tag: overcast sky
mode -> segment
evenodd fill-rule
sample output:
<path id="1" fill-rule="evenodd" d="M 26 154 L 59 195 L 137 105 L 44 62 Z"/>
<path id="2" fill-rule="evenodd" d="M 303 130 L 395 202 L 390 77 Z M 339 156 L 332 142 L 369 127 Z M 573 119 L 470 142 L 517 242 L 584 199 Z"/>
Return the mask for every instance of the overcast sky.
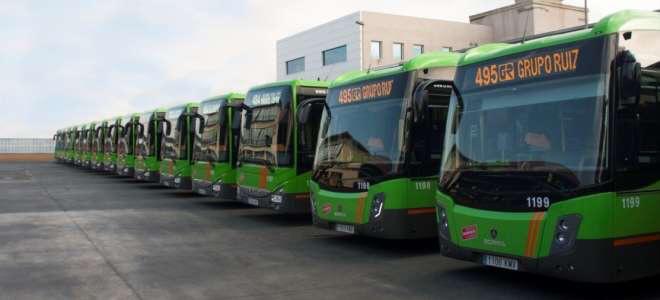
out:
<path id="1" fill-rule="evenodd" d="M 80 123 L 187 101 L 199 100 L 230 90 L 245 91 L 250 86 L 275 80 L 275 40 L 359 10 L 364 10 L 467 22 L 470 15 L 513 3 L 515 0 L 415 0 L 401 1 L 395 0 L 271 1 L 261 0 L 239 1 L 207 0 L 152 0 L 56 1 L 2 0 L 0 7 L 0 122 L 0 137 L 50 137 L 56 129 Z M 660 9 L 658 0 L 589 0 L 591 22 L 620 9 Z M 567 4 L 582 5 L 584 1 L 566 0 Z"/>

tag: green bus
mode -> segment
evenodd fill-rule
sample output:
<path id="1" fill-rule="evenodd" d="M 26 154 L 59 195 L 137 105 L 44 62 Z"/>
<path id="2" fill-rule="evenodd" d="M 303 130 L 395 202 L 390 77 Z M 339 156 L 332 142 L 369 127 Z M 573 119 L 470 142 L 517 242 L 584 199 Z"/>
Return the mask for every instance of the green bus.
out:
<path id="1" fill-rule="evenodd" d="M 73 126 L 66 129 L 65 154 L 65 163 L 70 164 L 74 164 L 76 157 L 75 153 L 77 145 L 78 130 L 77 126 Z"/>
<path id="2" fill-rule="evenodd" d="M 100 171 L 103 170 L 103 162 L 104 154 L 105 140 L 107 132 L 108 125 L 108 121 L 104 120 L 96 123 L 95 129 L 93 133 L 93 137 L 90 148 L 91 156 L 90 164 L 89 168 L 96 171 Z"/>
<path id="3" fill-rule="evenodd" d="M 82 154 L 82 162 L 81 166 L 85 168 L 90 169 L 91 167 L 91 163 L 93 155 L 92 146 L 95 139 L 96 129 L 96 122 L 90 122 L 87 126 L 83 139 Z"/>
<path id="4" fill-rule="evenodd" d="M 160 152 L 163 134 L 163 124 L 167 110 L 159 108 L 155 110 L 146 112 L 140 115 L 138 127 L 137 142 L 136 141 L 135 171 L 134 178 L 141 181 L 160 182 L 160 172 L 161 154 Z"/>
<path id="5" fill-rule="evenodd" d="M 134 177 L 135 157 L 135 148 L 137 137 L 137 131 L 140 114 L 134 113 L 123 117 L 121 121 L 121 131 L 119 135 L 117 147 L 117 153 L 116 174 L 127 177 Z"/>
<path id="6" fill-rule="evenodd" d="M 308 182 L 312 168 L 317 132 L 312 127 L 318 128 L 319 119 L 308 122 L 306 131 L 299 123 L 296 117 L 298 105 L 305 101 L 324 102 L 329 83 L 320 81 L 291 80 L 259 86 L 250 89 L 242 106 L 241 133 L 238 154 L 239 165 L 237 175 L 237 200 L 254 206 L 275 209 L 273 210 L 284 213 L 306 213 L 310 211 Z M 309 136 L 303 136 L 304 132 Z"/>
<path id="7" fill-rule="evenodd" d="M 390 239 L 433 238 L 437 237 L 435 214 L 435 188 L 441 161 L 443 140 L 436 137 L 444 135 L 447 114 L 456 67 L 461 54 L 446 52 L 435 52 L 422 55 L 399 65 L 371 71 L 358 71 L 345 74 L 334 80 L 328 92 L 327 106 L 322 115 L 315 161 L 310 186 L 314 224 L 323 228 L 354 234 Z"/>
<path id="8" fill-rule="evenodd" d="M 74 156 L 75 160 L 74 165 L 81 167 L 84 166 L 85 155 L 87 142 L 88 128 L 89 124 L 85 124 L 77 127 L 77 131 L 76 138 L 76 143 L 75 147 Z"/>
<path id="9" fill-rule="evenodd" d="M 117 151 L 119 139 L 120 134 L 123 129 L 121 117 L 116 117 L 109 120 L 104 142 L 103 157 L 103 171 L 110 173 L 116 173 L 117 155 Z"/>
<path id="10" fill-rule="evenodd" d="M 236 196 L 236 171 L 238 146 L 240 129 L 240 110 L 234 107 L 243 103 L 245 95 L 237 93 L 230 93 L 206 100 L 200 103 L 200 113 L 204 118 L 205 122 L 201 134 L 196 135 L 193 153 L 194 164 L 192 171 L 192 190 L 196 193 L 203 195 L 210 195 L 220 199 L 234 200 Z M 238 124 L 236 127 L 231 124 Z"/>
<path id="11" fill-rule="evenodd" d="M 447 256 L 505 269 L 538 273 L 570 280 L 597 282 L 625 281 L 660 273 L 660 89 L 660 13 L 624 11 L 606 17 L 590 28 L 509 45 L 486 45 L 468 51 L 460 61 L 454 82 L 455 89 L 451 99 L 437 198 L 437 217 L 441 252 Z"/>
<path id="12" fill-rule="evenodd" d="M 168 109 L 164 122 L 164 132 L 163 143 L 161 148 L 160 183 L 165 186 L 188 190 L 192 189 L 192 182 L 191 175 L 193 162 L 192 157 L 192 150 L 196 133 L 203 124 L 203 118 L 198 113 L 199 107 L 199 103 L 187 103 L 187 104 L 176 106 Z"/>
<path id="13" fill-rule="evenodd" d="M 65 146 L 66 140 L 66 131 L 65 129 L 61 129 L 56 131 L 55 135 L 53 137 L 54 142 L 55 140 L 54 158 L 56 162 L 60 163 L 64 162 L 65 158 L 66 144 Z"/>

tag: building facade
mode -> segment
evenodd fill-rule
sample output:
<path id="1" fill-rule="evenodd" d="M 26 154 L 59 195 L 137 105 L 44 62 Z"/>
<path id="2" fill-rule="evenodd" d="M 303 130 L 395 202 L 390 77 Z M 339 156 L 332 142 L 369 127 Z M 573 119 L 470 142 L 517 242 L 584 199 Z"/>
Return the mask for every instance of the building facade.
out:
<path id="1" fill-rule="evenodd" d="M 516 0 L 514 4 L 472 16 L 469 23 L 395 15 L 364 11 L 357 12 L 282 39 L 277 42 L 277 80 L 294 79 L 331 80 L 348 71 L 361 70 L 399 63 L 426 52 L 459 50 L 494 41 L 504 41 L 519 38 L 524 34 L 531 35 L 578 26 L 584 23 L 584 8 L 562 4 L 562 0 Z"/>

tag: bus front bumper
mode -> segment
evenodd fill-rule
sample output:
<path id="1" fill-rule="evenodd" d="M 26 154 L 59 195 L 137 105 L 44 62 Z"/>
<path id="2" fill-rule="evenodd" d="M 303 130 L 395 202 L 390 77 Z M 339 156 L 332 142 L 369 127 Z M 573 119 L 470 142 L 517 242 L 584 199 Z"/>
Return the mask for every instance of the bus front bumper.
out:
<path id="1" fill-rule="evenodd" d="M 314 226 L 330 230 L 362 235 L 376 238 L 389 239 L 420 239 L 437 238 L 437 231 L 435 213 L 435 208 L 421 210 L 397 209 L 391 209 L 383 210 L 381 215 L 375 219 L 372 218 L 369 222 L 361 224 L 337 222 L 322 219 L 317 215 L 313 216 Z"/>
<path id="2" fill-rule="evenodd" d="M 136 169 L 134 175 L 135 179 L 140 180 L 138 181 L 155 182 L 160 182 L 160 172 L 156 171 L 153 171 Z"/>
<path id="3" fill-rule="evenodd" d="M 126 167 L 117 167 L 116 173 L 121 176 L 130 177 L 134 177 L 134 168 L 125 166 Z"/>
<path id="4" fill-rule="evenodd" d="M 308 193 L 298 194 L 276 192 L 272 192 L 262 189 L 248 188 L 238 186 L 236 199 L 240 202 L 254 206 L 264 208 L 269 208 L 283 214 L 305 214 L 311 212 L 310 202 Z"/>
<path id="5" fill-rule="evenodd" d="M 115 173 L 116 171 L 116 165 L 113 163 L 109 164 L 104 164 L 103 167 L 103 171 L 108 172 Z"/>
<path id="6" fill-rule="evenodd" d="M 99 162 L 92 162 L 91 165 L 91 169 L 96 171 L 100 171 L 104 170 L 104 166 L 103 163 Z"/>
<path id="7" fill-rule="evenodd" d="M 198 179 L 192 179 L 192 191 L 198 194 L 204 195 L 231 201 L 236 200 L 236 184 L 226 184 L 221 182 L 217 182 L 213 184 L 210 181 Z"/>
<path id="8" fill-rule="evenodd" d="M 439 241 L 440 251 L 444 256 L 485 265 L 487 256 L 518 261 L 515 271 L 528 272 L 573 281 L 598 283 L 621 282 L 642 278 L 660 273 L 660 241 L 645 244 L 620 247 L 614 246 L 614 239 L 595 239 L 591 240 L 577 239 L 571 251 L 542 257 L 523 257 L 491 252 L 484 250 L 460 247 L 440 235 Z"/>

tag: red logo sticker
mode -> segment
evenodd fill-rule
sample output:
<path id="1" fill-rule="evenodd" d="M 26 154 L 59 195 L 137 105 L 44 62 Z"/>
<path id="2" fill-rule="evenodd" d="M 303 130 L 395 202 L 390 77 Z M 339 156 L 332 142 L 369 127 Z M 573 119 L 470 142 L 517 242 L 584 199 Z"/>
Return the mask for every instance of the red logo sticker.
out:
<path id="1" fill-rule="evenodd" d="M 331 209 L 332 211 L 332 207 L 331 205 L 326 203 L 326 204 L 323 205 L 322 210 L 323 213 L 326 214 L 330 213 Z"/>
<path id="2" fill-rule="evenodd" d="M 463 240 L 468 240 L 473 239 L 477 237 L 477 226 L 475 225 L 468 225 L 470 226 L 463 227 L 461 231 L 461 236 Z"/>

